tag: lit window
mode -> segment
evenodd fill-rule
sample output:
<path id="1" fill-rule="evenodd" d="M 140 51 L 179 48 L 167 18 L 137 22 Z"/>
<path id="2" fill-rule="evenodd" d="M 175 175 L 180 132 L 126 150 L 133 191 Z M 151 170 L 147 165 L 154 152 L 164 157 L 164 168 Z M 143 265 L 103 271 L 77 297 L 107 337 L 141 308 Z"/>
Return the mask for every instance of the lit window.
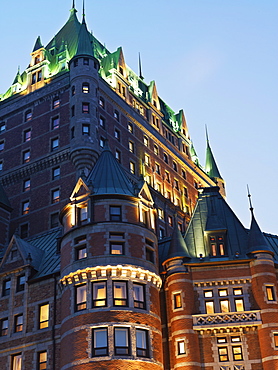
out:
<path id="1" fill-rule="evenodd" d="M 115 151 L 115 158 L 119 161 L 117 162 L 121 163 L 121 153 L 117 148 Z"/>
<path id="2" fill-rule="evenodd" d="M 127 328 L 115 328 L 114 334 L 115 344 L 115 355 L 128 355 L 130 354 L 129 341 L 129 329 Z"/>
<path id="3" fill-rule="evenodd" d="M 121 216 L 121 206 L 110 206 L 110 221 L 121 221 L 122 217 Z"/>
<path id="4" fill-rule="evenodd" d="M 4 318 L 0 320 L 0 336 L 6 336 L 8 333 L 8 318 Z"/>
<path id="5" fill-rule="evenodd" d="M 120 139 L 120 131 L 117 129 L 115 129 L 114 134 L 115 138 L 119 141 Z"/>
<path id="6" fill-rule="evenodd" d="M 213 297 L 213 291 L 211 290 L 206 290 L 208 291 L 204 291 L 204 296 L 205 298 L 209 298 Z"/>
<path id="7" fill-rule="evenodd" d="M 83 310 L 87 308 L 87 297 L 86 284 L 75 287 L 77 288 L 76 289 L 76 311 L 78 311 Z"/>
<path id="8" fill-rule="evenodd" d="M 20 315 L 16 315 L 15 318 L 15 322 L 14 331 L 17 332 L 22 332 L 23 330 L 23 316 L 21 313 Z"/>
<path id="9" fill-rule="evenodd" d="M 277 349 L 278 347 L 278 333 L 274 333 L 274 344 Z"/>
<path id="10" fill-rule="evenodd" d="M 136 329 L 136 355 L 139 357 L 149 357 L 148 344 L 148 332 L 145 330 L 140 329 Z"/>
<path id="11" fill-rule="evenodd" d="M 276 299 L 275 297 L 274 286 L 266 286 L 266 290 L 267 298 L 268 301 L 275 301 Z"/>
<path id="12" fill-rule="evenodd" d="M 205 303 L 206 313 L 209 314 L 214 314 L 214 302 L 212 301 L 206 301 Z"/>
<path id="13" fill-rule="evenodd" d="M 89 112 L 89 103 L 87 103 L 83 102 L 82 105 L 82 113 L 88 114 Z"/>
<path id="14" fill-rule="evenodd" d="M 119 120 L 119 113 L 116 109 L 114 112 L 114 117 L 118 122 Z"/>
<path id="15" fill-rule="evenodd" d="M 228 294 L 228 293 L 227 289 L 219 289 L 218 291 L 218 295 L 222 297 L 225 296 L 229 295 Z"/>
<path id="16" fill-rule="evenodd" d="M 182 308 L 182 302 L 181 293 L 177 293 L 173 294 L 174 305 L 174 309 L 181 308 Z"/>
<path id="17" fill-rule="evenodd" d="M 25 192 L 30 190 L 30 179 L 28 179 L 24 181 L 23 187 L 23 191 Z"/>
<path id="18" fill-rule="evenodd" d="M 143 140 L 144 146 L 148 147 L 149 145 L 149 140 L 147 136 L 144 136 Z"/>
<path id="19" fill-rule="evenodd" d="M 218 350 L 219 356 L 219 360 L 220 362 L 229 361 L 228 354 L 228 348 L 226 347 L 219 347 Z"/>
<path id="20" fill-rule="evenodd" d="M 93 357 L 104 356 L 108 355 L 108 337 L 107 328 L 95 328 L 97 329 L 93 329 L 92 340 L 93 338 L 93 344 L 92 353 Z"/>
<path id="21" fill-rule="evenodd" d="M 215 257 L 216 256 L 224 256 L 225 254 L 225 249 L 224 236 L 209 236 L 209 242 L 210 246 L 211 256 Z"/>
<path id="22" fill-rule="evenodd" d="M 173 217 L 172 216 L 168 216 L 168 222 L 169 226 L 173 227 Z"/>
<path id="23" fill-rule="evenodd" d="M 133 125 L 130 123 L 128 123 L 128 131 L 131 133 L 133 133 Z M 1 130 L 1 126 L 0 129 Z M 0 132 L 1 132 L 2 131 L 0 131 Z"/>
<path id="24" fill-rule="evenodd" d="M 242 351 L 242 347 L 240 346 L 232 346 L 233 357 L 234 361 L 239 361 L 243 359 Z"/>
<path id="25" fill-rule="evenodd" d="M 30 207 L 29 200 L 22 203 L 22 215 L 25 215 L 29 213 Z"/>
<path id="26" fill-rule="evenodd" d="M 82 92 L 86 94 L 89 93 L 89 89 L 90 91 L 89 87 L 89 83 L 83 83 L 82 86 Z"/>
<path id="27" fill-rule="evenodd" d="M 93 290 L 93 307 L 103 307 L 107 306 L 106 295 L 106 283 L 104 282 L 97 282 L 92 284 Z"/>
<path id="28" fill-rule="evenodd" d="M 60 178 L 60 167 L 56 167 L 52 169 L 52 180 L 55 180 Z"/>
<path id="29" fill-rule="evenodd" d="M 157 155 L 158 155 L 159 151 L 158 147 L 155 143 L 154 146 L 154 154 Z"/>
<path id="30" fill-rule="evenodd" d="M 224 300 L 220 300 L 220 310 L 223 314 L 224 313 L 230 312 L 230 304 L 228 299 Z"/>
<path id="31" fill-rule="evenodd" d="M 21 354 L 13 355 L 12 358 L 12 370 L 21 370 L 22 368 L 22 354 L 20 353 Z"/>
<path id="32" fill-rule="evenodd" d="M 134 153 L 134 143 L 130 141 L 129 142 L 129 151 L 132 153 Z"/>
<path id="33" fill-rule="evenodd" d="M 27 110 L 25 113 L 25 120 L 26 122 L 31 120 L 32 118 L 32 111 L 31 110 Z"/>
<path id="34" fill-rule="evenodd" d="M 53 103 L 52 108 L 55 109 L 59 107 L 60 105 L 60 99 L 59 98 L 55 98 L 53 101 Z"/>
<path id="35" fill-rule="evenodd" d="M 135 163 L 131 161 L 130 161 L 129 165 L 130 169 L 130 172 L 133 174 L 135 174 Z"/>
<path id="36" fill-rule="evenodd" d="M 87 206 L 81 206 L 83 207 L 78 207 L 78 222 L 82 224 L 82 222 L 87 220 L 88 218 L 88 210 Z"/>
<path id="37" fill-rule="evenodd" d="M 164 211 L 162 209 L 158 208 L 158 218 L 162 220 L 164 219 Z"/>
<path id="38" fill-rule="evenodd" d="M 136 308 L 145 309 L 145 301 L 144 286 L 139 284 L 135 284 L 134 282 L 133 286 L 133 290 L 134 306 Z"/>
<path id="39" fill-rule="evenodd" d="M 122 242 L 110 242 L 110 253 L 113 254 L 121 255 L 124 254 L 124 243 Z"/>
<path id="40" fill-rule="evenodd" d="M 17 279 L 17 292 L 23 291 L 25 286 L 25 279 L 26 281 L 25 275 L 20 275 L 22 276 L 18 276 Z"/>
<path id="41" fill-rule="evenodd" d="M 30 150 L 26 150 L 28 151 L 24 151 L 23 154 L 23 163 L 27 163 L 30 162 Z"/>
<path id="42" fill-rule="evenodd" d="M 58 189 L 54 189 L 56 190 L 52 190 L 52 203 L 56 203 L 60 201 L 60 190 Z"/>
<path id="43" fill-rule="evenodd" d="M 177 343 L 177 351 L 178 355 L 181 355 L 186 353 L 185 342 L 184 340 L 178 340 Z"/>
<path id="44" fill-rule="evenodd" d="M 242 288 L 234 288 L 233 290 L 233 294 L 236 295 L 242 295 L 243 293 Z"/>
<path id="45" fill-rule="evenodd" d="M 99 118 L 99 123 L 102 128 L 105 128 L 105 119 L 102 117 Z"/>
<path id="46" fill-rule="evenodd" d="M 90 125 L 86 124 L 83 124 L 82 127 L 82 134 L 85 135 L 89 135 L 90 133 Z"/>
<path id="47" fill-rule="evenodd" d="M 150 166 L 150 156 L 147 154 L 145 154 L 144 157 L 144 161 L 145 165 Z"/>
<path id="48" fill-rule="evenodd" d="M 244 307 L 244 302 L 242 298 L 238 298 L 236 299 L 235 300 L 235 310 L 236 312 L 240 312 L 245 310 Z"/>
<path id="49" fill-rule="evenodd" d="M 49 327 L 49 304 L 42 304 L 44 305 L 40 305 L 39 310 L 39 329 L 41 329 Z"/>
<path id="50" fill-rule="evenodd" d="M 60 124 L 60 119 L 57 115 L 56 117 L 52 118 L 52 123 L 51 127 L 52 125 L 52 130 L 58 129 Z"/>
<path id="51" fill-rule="evenodd" d="M 127 283 L 125 282 L 115 282 L 114 280 L 113 285 L 113 298 L 114 306 L 127 306 Z"/>
<path id="52" fill-rule="evenodd" d="M 102 137 L 101 136 L 99 143 L 100 147 L 103 148 L 104 146 L 105 139 Z"/>
<path id="53" fill-rule="evenodd" d="M 38 353 L 38 370 L 46 370 L 47 368 L 47 352 L 45 351 Z"/>

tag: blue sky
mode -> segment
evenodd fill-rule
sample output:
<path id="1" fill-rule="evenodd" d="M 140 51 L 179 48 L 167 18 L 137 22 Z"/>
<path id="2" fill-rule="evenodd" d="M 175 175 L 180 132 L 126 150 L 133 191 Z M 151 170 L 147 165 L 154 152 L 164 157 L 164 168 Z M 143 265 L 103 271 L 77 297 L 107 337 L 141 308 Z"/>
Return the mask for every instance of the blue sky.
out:
<path id="1" fill-rule="evenodd" d="M 249 183 L 257 221 L 265 232 L 278 233 L 278 197 L 276 193 L 278 181 L 278 155 L 277 150 L 278 128 L 278 71 L 278 0 L 236 0 L 139 0 L 121 0 L 91 1 L 86 0 L 86 19 L 88 27 L 112 52 L 119 46 L 123 47 L 126 62 L 134 71 L 138 70 L 138 51 L 141 55 L 145 82 L 155 80 L 159 95 L 176 111 L 184 109 L 190 134 L 202 164 L 205 156 L 205 124 L 208 128 L 210 143 L 221 173 L 226 182 L 228 203 L 245 226 L 249 227 L 250 215 L 246 187 Z M 1 45 L 0 74 L 0 93 L 5 92 L 13 81 L 19 64 L 23 71 L 30 61 L 30 55 L 37 36 L 41 36 L 43 44 L 47 43 L 68 19 L 71 0 L 41 2 L 31 0 L 23 2 L 13 1 L 1 3 L 0 24 Z M 82 0 L 75 0 L 79 18 L 82 13 Z"/>

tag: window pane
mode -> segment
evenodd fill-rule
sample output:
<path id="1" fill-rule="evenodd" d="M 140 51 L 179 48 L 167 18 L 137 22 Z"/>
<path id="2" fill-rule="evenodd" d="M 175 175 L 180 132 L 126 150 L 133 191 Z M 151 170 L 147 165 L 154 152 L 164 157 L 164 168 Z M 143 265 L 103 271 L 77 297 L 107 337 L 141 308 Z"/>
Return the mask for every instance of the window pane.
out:
<path id="1" fill-rule="evenodd" d="M 126 283 L 124 282 L 114 282 L 113 288 L 114 294 L 114 305 L 121 306 L 126 306 L 127 302 L 127 290 Z"/>
<path id="2" fill-rule="evenodd" d="M 94 283 L 93 286 L 93 303 L 94 307 L 97 307 L 106 306 L 106 284 L 105 282 L 101 282 L 99 283 Z"/>
<path id="3" fill-rule="evenodd" d="M 49 319 L 49 304 L 44 305 L 40 306 L 40 326 L 39 324 L 40 329 L 48 327 Z"/>
<path id="4" fill-rule="evenodd" d="M 227 289 L 219 289 L 218 294 L 219 292 L 219 296 L 227 296 L 228 294 Z"/>
<path id="5" fill-rule="evenodd" d="M 209 291 L 204 291 L 204 295 L 206 298 L 210 298 L 213 297 L 213 291 L 211 290 L 207 290 Z"/>
<path id="6" fill-rule="evenodd" d="M 86 289 L 86 285 L 83 285 L 76 288 L 76 305 L 77 310 L 81 310 L 86 309 L 86 299 L 87 301 L 86 294 L 87 294 Z"/>
<path id="7" fill-rule="evenodd" d="M 111 243 L 110 246 L 111 254 L 123 254 L 123 243 Z"/>
<path id="8" fill-rule="evenodd" d="M 115 353 L 118 355 L 123 354 L 127 354 L 129 353 L 128 342 L 128 328 L 115 328 Z"/>
<path id="9" fill-rule="evenodd" d="M 278 347 L 278 333 L 274 333 L 274 341 L 275 347 Z"/>
<path id="10" fill-rule="evenodd" d="M 243 294 L 242 289 L 243 288 L 234 288 L 233 293 L 234 291 L 234 295 L 242 295 Z"/>
<path id="11" fill-rule="evenodd" d="M 236 346 L 232 347 L 233 354 L 234 360 L 241 360 L 243 359 L 242 355 L 242 351 L 241 346 L 237 346 L 235 347 Z"/>
<path id="12" fill-rule="evenodd" d="M 206 309 L 206 313 L 209 314 L 213 314 L 214 312 L 214 302 L 212 301 L 207 301 L 206 303 L 205 301 Z"/>
<path id="13" fill-rule="evenodd" d="M 100 356 L 107 355 L 108 353 L 108 347 L 107 332 L 107 328 L 102 328 L 98 329 L 94 329 L 93 339 L 94 343 L 93 354 L 95 356 Z"/>
<path id="14" fill-rule="evenodd" d="M 274 301 L 275 299 L 274 290 L 273 286 L 267 286 L 266 289 L 267 295 L 267 299 L 270 301 Z"/>
<path id="15" fill-rule="evenodd" d="M 178 341 L 178 354 L 185 354 L 185 343 L 182 339 L 182 341 Z"/>
<path id="16" fill-rule="evenodd" d="M 13 356 L 12 367 L 13 365 L 12 370 L 21 370 L 22 368 L 22 355 L 20 354 L 17 355 L 15 355 Z"/>
<path id="17" fill-rule="evenodd" d="M 227 347 L 220 347 L 222 348 L 218 348 L 219 356 L 219 361 L 228 361 L 228 352 Z"/>
<path id="18" fill-rule="evenodd" d="M 147 331 L 139 329 L 136 329 L 136 344 L 137 356 L 147 357 L 148 355 L 147 335 Z"/>
<path id="19" fill-rule="evenodd" d="M 235 299 L 235 307 L 237 312 L 244 311 L 244 304 L 243 299 Z"/>
<path id="20" fill-rule="evenodd" d="M 220 301 L 220 309 L 222 313 L 229 312 L 230 312 L 229 305 L 229 300 L 224 300 Z"/>
<path id="21" fill-rule="evenodd" d="M 179 293 L 175 294 L 174 295 L 174 308 L 180 308 L 182 307 L 181 294 Z"/>
<path id="22" fill-rule="evenodd" d="M 145 308 L 144 289 L 144 287 L 143 286 L 138 284 L 134 284 L 133 287 L 134 303 L 134 307 L 139 308 Z"/>

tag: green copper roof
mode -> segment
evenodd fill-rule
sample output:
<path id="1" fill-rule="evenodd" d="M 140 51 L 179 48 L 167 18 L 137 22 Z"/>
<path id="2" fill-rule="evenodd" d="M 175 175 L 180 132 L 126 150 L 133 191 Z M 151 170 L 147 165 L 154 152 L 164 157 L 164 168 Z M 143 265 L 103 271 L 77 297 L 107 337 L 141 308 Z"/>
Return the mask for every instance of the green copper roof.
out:
<path id="1" fill-rule="evenodd" d="M 40 36 L 38 36 L 34 46 L 33 51 L 34 52 L 39 49 L 43 47 Z"/>
<path id="2" fill-rule="evenodd" d="M 80 55 L 84 55 L 93 56 L 93 51 L 92 42 L 86 25 L 84 16 L 83 15 L 83 20 L 81 26 L 78 36 L 78 42 L 77 47 L 76 56 Z"/>
<path id="3" fill-rule="evenodd" d="M 133 186 L 126 174 L 125 171 L 116 159 L 108 147 L 107 145 L 103 150 L 101 154 L 87 179 L 86 183 L 93 186 L 93 195 L 120 195 L 135 196 Z"/>
<path id="4" fill-rule="evenodd" d="M 205 167 L 205 171 L 210 177 L 211 178 L 218 178 L 222 179 L 215 160 L 208 140 L 207 141 L 206 160 Z"/>

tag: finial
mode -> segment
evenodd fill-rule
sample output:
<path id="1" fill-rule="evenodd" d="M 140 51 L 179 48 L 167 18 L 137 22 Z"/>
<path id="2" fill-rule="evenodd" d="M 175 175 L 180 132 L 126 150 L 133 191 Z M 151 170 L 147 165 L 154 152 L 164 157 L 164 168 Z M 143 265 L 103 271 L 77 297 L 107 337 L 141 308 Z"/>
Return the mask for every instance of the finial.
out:
<path id="1" fill-rule="evenodd" d="M 82 16 L 83 18 L 82 17 L 84 23 L 85 21 L 85 0 L 83 0 L 83 12 Z"/>
<path id="2" fill-rule="evenodd" d="M 247 183 L 247 188 L 249 201 L 250 209 L 252 216 L 253 214 L 253 209 L 251 200 L 251 196 L 248 184 Z"/>
<path id="3" fill-rule="evenodd" d="M 141 62 L 140 51 L 139 53 L 139 76 L 143 81 L 144 78 L 142 74 L 142 67 Z"/>
<path id="4" fill-rule="evenodd" d="M 205 125 L 206 137 L 207 143 L 209 143 L 208 133 L 207 126 L 208 125 Z"/>
<path id="5" fill-rule="evenodd" d="M 72 7 L 72 9 L 75 9 L 75 0 L 73 0 Z"/>

